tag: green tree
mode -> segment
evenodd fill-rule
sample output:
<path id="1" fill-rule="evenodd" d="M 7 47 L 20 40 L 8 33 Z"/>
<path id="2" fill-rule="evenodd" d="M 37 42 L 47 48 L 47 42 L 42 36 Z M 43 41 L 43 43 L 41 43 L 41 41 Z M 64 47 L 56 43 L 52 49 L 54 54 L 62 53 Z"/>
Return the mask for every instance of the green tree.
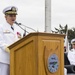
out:
<path id="1" fill-rule="evenodd" d="M 56 30 L 51 32 L 53 33 L 66 34 L 67 32 L 67 35 L 69 42 L 74 38 L 75 38 L 75 28 L 74 27 L 70 29 L 68 29 L 68 25 L 66 24 L 64 27 L 60 24 L 59 23 L 59 28 L 55 28 L 55 29 Z"/>
<path id="2" fill-rule="evenodd" d="M 64 27 L 60 25 L 62 24 L 59 24 L 59 28 L 55 28 L 55 31 L 52 30 L 52 33 L 57 33 L 62 34 L 66 34 L 68 27 L 66 24 Z"/>
<path id="3" fill-rule="evenodd" d="M 75 28 L 73 27 L 72 29 L 68 29 L 68 38 L 70 42 L 74 37 L 75 39 Z"/>

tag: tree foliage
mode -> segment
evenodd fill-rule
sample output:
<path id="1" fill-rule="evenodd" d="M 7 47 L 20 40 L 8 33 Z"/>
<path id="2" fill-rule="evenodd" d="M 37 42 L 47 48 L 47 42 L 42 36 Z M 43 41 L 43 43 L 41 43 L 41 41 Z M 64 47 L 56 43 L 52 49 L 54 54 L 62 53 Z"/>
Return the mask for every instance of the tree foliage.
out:
<path id="1" fill-rule="evenodd" d="M 59 28 L 55 28 L 55 29 L 56 30 L 51 32 L 53 33 L 66 34 L 67 35 L 69 42 L 74 38 L 75 38 L 75 28 L 74 27 L 70 29 L 68 29 L 68 25 L 67 24 L 63 27 L 60 23 L 59 25 Z"/>

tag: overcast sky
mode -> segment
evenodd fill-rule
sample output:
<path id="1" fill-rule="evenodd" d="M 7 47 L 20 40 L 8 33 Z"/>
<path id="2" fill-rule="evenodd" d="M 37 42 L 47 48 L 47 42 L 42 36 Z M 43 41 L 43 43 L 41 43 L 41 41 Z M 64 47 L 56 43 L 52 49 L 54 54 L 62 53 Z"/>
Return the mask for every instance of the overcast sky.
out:
<path id="1" fill-rule="evenodd" d="M 17 22 L 19 22 L 23 24 L 24 25 L 34 28 L 35 30 L 42 31 L 42 33 L 45 29 L 45 0 L 1 0 L 0 5 L 0 23 L 3 23 L 5 21 L 4 14 L 2 12 L 5 7 L 13 5 L 17 7 L 18 7 L 18 9 Z M 54 30 L 54 27 L 59 27 L 59 23 L 60 24 L 63 26 L 65 26 L 67 23 L 69 28 L 70 28 L 75 26 L 75 0 L 51 0 L 51 30 Z"/>
<path id="2" fill-rule="evenodd" d="M 68 28 L 70 28 L 75 27 L 75 0 L 52 0 L 52 28 L 56 27 L 54 26 L 58 27 L 60 23 L 62 26 L 66 26 L 64 25 L 68 24 Z"/>

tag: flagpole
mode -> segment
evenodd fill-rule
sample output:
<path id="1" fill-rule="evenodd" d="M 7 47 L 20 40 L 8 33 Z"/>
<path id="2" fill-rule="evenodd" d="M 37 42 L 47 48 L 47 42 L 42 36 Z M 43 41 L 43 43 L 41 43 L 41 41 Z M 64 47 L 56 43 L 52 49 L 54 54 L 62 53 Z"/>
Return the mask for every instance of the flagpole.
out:
<path id="1" fill-rule="evenodd" d="M 45 0 L 45 32 L 51 32 L 51 0 Z"/>

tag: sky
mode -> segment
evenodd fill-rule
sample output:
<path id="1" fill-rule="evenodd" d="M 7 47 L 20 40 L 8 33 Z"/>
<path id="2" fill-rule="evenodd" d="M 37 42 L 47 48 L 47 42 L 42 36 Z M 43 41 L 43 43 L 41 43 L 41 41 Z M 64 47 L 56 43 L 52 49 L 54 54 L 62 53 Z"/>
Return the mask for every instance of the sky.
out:
<path id="1" fill-rule="evenodd" d="M 62 24 L 60 25 L 65 26 L 67 23 L 68 27 L 68 28 L 72 28 L 75 27 L 75 0 L 52 0 L 52 10 L 51 8 L 52 12 L 51 11 L 52 15 L 52 22 L 51 20 L 52 24 L 52 30 L 55 26 L 59 28 L 59 24 Z"/>
<path id="2" fill-rule="evenodd" d="M 3 23 L 5 20 L 3 12 L 2 12 L 5 7 L 10 6 L 12 5 L 17 7 L 18 9 L 18 13 L 16 21 L 19 23 L 23 23 L 22 24 L 30 27 L 36 30 L 36 31 L 43 32 L 45 31 L 45 0 L 1 0 L 0 5 L 0 23 Z M 75 26 L 75 0 L 51 0 L 51 30 L 54 30 L 55 26 L 57 28 L 59 28 L 59 24 L 62 24 L 60 25 L 65 26 L 67 24 L 69 29 L 70 28 L 71 28 Z"/>

